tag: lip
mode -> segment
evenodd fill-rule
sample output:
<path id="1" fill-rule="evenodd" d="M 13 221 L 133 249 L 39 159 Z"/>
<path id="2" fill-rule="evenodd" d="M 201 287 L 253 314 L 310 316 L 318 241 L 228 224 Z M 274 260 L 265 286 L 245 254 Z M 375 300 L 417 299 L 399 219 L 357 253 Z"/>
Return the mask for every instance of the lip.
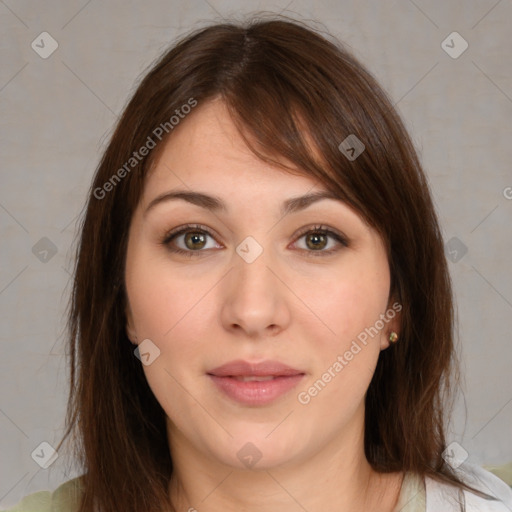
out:
<path id="1" fill-rule="evenodd" d="M 277 361 L 265 361 L 257 363 L 253 363 L 241 360 L 235 360 L 215 368 L 207 373 L 217 388 L 234 401 L 247 405 L 258 406 L 269 404 L 285 394 L 296 386 L 303 378 L 305 373 L 300 370 L 291 367 Z M 261 377 L 270 379 L 259 381 L 255 380 L 245 381 L 239 379 L 246 377 Z"/>
<path id="2" fill-rule="evenodd" d="M 275 376 L 291 376 L 305 373 L 299 370 L 274 360 L 268 360 L 257 363 L 256 362 L 252 363 L 244 360 L 233 360 L 214 369 L 207 373 L 219 377 L 225 377 L 229 376 L 233 377 L 242 376 Z"/>

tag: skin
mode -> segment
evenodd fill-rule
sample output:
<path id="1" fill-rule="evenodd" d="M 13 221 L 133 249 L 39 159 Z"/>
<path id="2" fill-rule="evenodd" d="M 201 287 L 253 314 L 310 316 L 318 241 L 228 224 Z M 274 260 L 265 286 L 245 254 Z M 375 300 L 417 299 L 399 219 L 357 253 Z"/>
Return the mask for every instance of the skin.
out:
<path id="1" fill-rule="evenodd" d="M 244 144 L 220 99 L 200 105 L 176 127 L 146 182 L 144 192 L 130 226 L 125 275 L 128 299 L 127 332 L 134 345 L 150 338 L 161 354 L 143 369 L 153 393 L 166 412 L 170 449 L 175 471 L 168 488 L 177 510 L 220 511 L 242 510 L 249 511 L 392 511 L 398 497 L 403 474 L 399 473 L 379 474 L 373 471 L 364 455 L 364 398 L 381 351 L 388 348 L 390 331 L 399 332 L 399 314 L 385 325 L 322 390 L 305 405 L 298 402 L 297 395 L 314 384 L 351 345 L 352 341 L 391 307 L 389 266 L 382 238 L 343 202 L 325 198 L 304 210 L 281 217 L 279 210 L 284 199 L 326 189 L 309 176 L 289 174 L 258 159 Z M 266 406 L 247 406 L 233 401 L 218 390 L 206 372 L 235 358 L 253 361 L 277 360 L 306 373 L 298 387 Z M 228 212 L 214 212 L 182 200 L 164 201 L 145 212 L 152 199 L 175 188 L 195 190 L 220 197 L 227 204 Z M 348 247 L 327 236 L 317 250 L 299 230 L 320 225 L 343 233 L 349 240 Z M 180 235 L 166 246 L 162 243 L 167 232 L 188 223 L 202 224 L 212 232 L 203 242 Z M 253 237 L 264 250 L 251 264 L 239 256 L 235 248 L 248 236 Z M 250 469 L 236 455 L 248 441 L 258 448 L 262 458 Z M 193 252 L 192 258 L 172 252 L 172 246 Z M 338 249 L 329 255 L 314 255 L 332 248 Z"/>

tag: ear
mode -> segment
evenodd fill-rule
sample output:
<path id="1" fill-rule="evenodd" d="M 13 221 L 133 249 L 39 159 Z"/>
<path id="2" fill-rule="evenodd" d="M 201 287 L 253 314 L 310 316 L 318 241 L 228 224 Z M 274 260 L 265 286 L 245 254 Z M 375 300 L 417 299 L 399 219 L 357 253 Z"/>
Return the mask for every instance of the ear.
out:
<path id="1" fill-rule="evenodd" d="M 385 324 L 381 334 L 380 345 L 381 351 L 386 349 L 393 344 L 389 338 L 391 333 L 394 332 L 398 335 L 398 340 L 394 343 L 399 343 L 400 339 L 402 320 L 402 305 L 398 301 L 391 297 L 386 310 L 384 320 Z"/>
<path id="2" fill-rule="evenodd" d="M 127 304 L 125 315 L 126 313 L 126 331 L 127 335 L 130 340 L 134 345 L 138 345 L 138 341 L 133 321 L 133 317 L 130 306 L 128 305 Z"/>

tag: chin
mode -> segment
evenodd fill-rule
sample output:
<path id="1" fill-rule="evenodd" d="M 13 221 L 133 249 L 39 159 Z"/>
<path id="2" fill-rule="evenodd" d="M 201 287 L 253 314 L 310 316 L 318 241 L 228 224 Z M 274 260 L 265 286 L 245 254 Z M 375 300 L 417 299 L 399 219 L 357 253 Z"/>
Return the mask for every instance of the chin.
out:
<path id="1" fill-rule="evenodd" d="M 236 469 L 259 470 L 271 470 L 287 465 L 297 456 L 302 447 L 295 437 L 283 431 L 279 433 L 271 431 L 277 426 L 273 425 L 271 429 L 265 428 L 263 434 L 260 427 L 257 431 L 246 428 L 232 438 L 226 438 L 223 451 L 221 442 L 212 446 L 212 455 L 223 463 Z"/>

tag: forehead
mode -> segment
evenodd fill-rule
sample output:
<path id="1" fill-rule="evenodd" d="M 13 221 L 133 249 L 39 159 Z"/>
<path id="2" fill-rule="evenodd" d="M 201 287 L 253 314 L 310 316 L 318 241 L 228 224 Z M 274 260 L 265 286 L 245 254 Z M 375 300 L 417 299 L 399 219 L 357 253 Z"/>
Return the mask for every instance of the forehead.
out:
<path id="1" fill-rule="evenodd" d="M 159 193 L 164 188 L 177 187 L 181 188 L 207 189 L 228 197 L 232 193 L 253 192 L 255 196 L 259 194 L 294 195 L 313 191 L 327 190 L 319 181 L 297 169 L 293 174 L 261 160 L 248 148 L 233 122 L 222 100 L 213 100 L 197 106 L 172 132 L 147 178 L 145 188 L 145 200 Z M 291 162 L 277 158 L 284 164 L 296 168 Z"/>

